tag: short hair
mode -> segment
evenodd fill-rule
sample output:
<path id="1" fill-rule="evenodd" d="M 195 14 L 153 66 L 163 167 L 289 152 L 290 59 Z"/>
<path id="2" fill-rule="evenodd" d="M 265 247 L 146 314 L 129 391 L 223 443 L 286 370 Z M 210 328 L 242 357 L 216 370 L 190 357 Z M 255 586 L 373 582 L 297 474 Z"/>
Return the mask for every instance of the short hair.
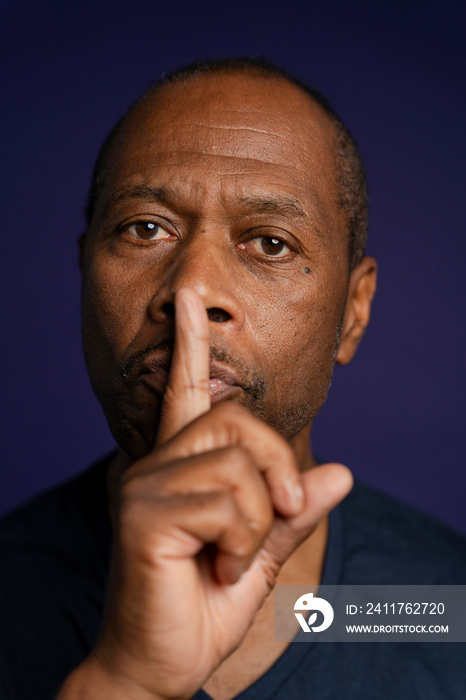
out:
<path id="1" fill-rule="evenodd" d="M 108 158 L 123 124 L 136 106 L 150 97 L 163 87 L 174 83 L 185 82 L 210 73 L 237 73 L 254 74 L 267 78 L 282 79 L 304 91 L 328 116 L 335 130 L 336 144 L 336 157 L 337 201 L 346 214 L 349 237 L 349 265 L 350 271 L 358 264 L 364 255 L 366 246 L 368 221 L 368 204 L 367 181 L 364 165 L 357 145 L 349 130 L 325 97 L 316 89 L 263 57 L 231 57 L 227 58 L 202 60 L 190 63 L 167 74 L 150 86 L 137 101 L 133 103 L 109 133 L 100 150 L 94 166 L 85 212 L 87 225 L 89 226 L 102 188 Z"/>

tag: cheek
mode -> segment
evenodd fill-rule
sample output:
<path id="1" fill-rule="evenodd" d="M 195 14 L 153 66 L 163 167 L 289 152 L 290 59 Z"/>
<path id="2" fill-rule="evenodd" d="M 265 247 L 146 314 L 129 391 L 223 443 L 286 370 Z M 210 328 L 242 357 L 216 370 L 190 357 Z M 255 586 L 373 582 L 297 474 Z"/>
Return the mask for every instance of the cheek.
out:
<path id="1" fill-rule="evenodd" d="M 109 261 L 101 262 L 96 256 L 84 273 L 83 283 L 82 325 L 85 348 L 96 349 L 103 360 L 120 361 L 124 353 L 140 329 L 147 311 L 147 303 L 144 299 L 144 289 L 127 271 Z"/>
<path id="2" fill-rule="evenodd" d="M 295 361 L 305 361 L 309 353 L 324 357 L 333 352 L 336 333 L 343 313 L 345 297 L 345 289 L 343 285 L 334 286 L 334 292 L 329 294 L 329 286 L 324 280 L 321 284 L 314 280 L 308 283 L 300 283 L 295 276 L 289 285 L 283 286 L 270 294 L 268 304 L 258 305 L 256 296 L 255 303 L 250 307 L 254 317 L 251 322 L 259 346 L 265 343 L 268 348 L 268 356 L 288 366 L 287 358 L 293 357 Z"/>
<path id="3" fill-rule="evenodd" d="M 301 282 L 295 276 L 286 290 L 282 286 L 279 294 L 270 298 L 270 302 L 267 307 L 255 305 L 255 317 L 251 324 L 255 329 L 255 341 L 261 352 L 263 369 L 270 391 L 269 397 L 281 411 L 291 410 L 291 406 L 308 406 L 307 412 L 316 413 L 325 399 L 333 370 L 338 329 L 344 307 L 345 285 L 334 285 L 334 293 L 329 294 L 329 286 L 326 281 L 308 280 Z"/>

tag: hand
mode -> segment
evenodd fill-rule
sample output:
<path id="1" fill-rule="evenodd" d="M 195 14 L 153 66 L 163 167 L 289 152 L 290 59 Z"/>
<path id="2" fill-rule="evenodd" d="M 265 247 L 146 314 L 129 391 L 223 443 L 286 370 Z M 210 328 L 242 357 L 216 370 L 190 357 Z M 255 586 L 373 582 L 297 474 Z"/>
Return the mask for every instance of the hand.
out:
<path id="1" fill-rule="evenodd" d="M 125 688 L 128 698 L 190 698 L 223 660 L 240 644 L 285 560 L 321 519 L 347 492 L 352 484 L 348 470 L 340 465 L 320 466 L 300 476 L 292 448 L 275 431 L 234 402 L 222 402 L 211 408 L 209 389 L 209 330 L 207 314 L 198 295 L 188 288 L 177 293 L 175 346 L 169 378 L 164 395 L 159 432 L 154 451 L 128 469 L 121 482 L 113 559 L 106 612 L 101 638 L 89 663 L 119 688 Z"/>

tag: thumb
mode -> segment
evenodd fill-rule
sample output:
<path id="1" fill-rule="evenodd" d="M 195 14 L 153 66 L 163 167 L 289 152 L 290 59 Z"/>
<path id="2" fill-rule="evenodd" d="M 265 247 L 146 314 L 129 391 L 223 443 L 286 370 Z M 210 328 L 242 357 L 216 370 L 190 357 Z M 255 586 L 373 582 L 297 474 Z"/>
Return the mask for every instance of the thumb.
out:
<path id="1" fill-rule="evenodd" d="M 283 564 L 303 540 L 310 535 L 322 518 L 330 512 L 350 491 L 353 485 L 353 477 L 349 469 L 345 465 L 334 463 L 328 463 L 310 469 L 302 475 L 302 483 L 305 495 L 305 508 L 296 516 L 288 519 L 277 518 L 267 539 L 256 560 L 255 564 L 262 567 L 268 582 L 273 585 L 275 578 Z"/>

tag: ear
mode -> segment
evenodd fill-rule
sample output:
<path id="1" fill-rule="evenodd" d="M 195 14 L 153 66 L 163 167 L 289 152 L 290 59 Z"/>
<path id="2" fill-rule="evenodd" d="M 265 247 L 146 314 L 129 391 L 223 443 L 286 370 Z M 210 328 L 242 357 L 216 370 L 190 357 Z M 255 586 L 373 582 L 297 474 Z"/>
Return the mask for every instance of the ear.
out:
<path id="1" fill-rule="evenodd" d="M 370 319 L 371 304 L 376 289 L 377 269 L 377 263 L 373 257 L 364 257 L 351 273 L 345 310 L 336 362 L 341 365 L 349 363 L 355 354 Z"/>
<path id="2" fill-rule="evenodd" d="M 79 269 L 82 271 L 83 264 L 84 246 L 86 238 L 86 235 L 87 234 L 83 233 L 78 236 L 77 244 L 78 242 L 78 261 Z"/>

